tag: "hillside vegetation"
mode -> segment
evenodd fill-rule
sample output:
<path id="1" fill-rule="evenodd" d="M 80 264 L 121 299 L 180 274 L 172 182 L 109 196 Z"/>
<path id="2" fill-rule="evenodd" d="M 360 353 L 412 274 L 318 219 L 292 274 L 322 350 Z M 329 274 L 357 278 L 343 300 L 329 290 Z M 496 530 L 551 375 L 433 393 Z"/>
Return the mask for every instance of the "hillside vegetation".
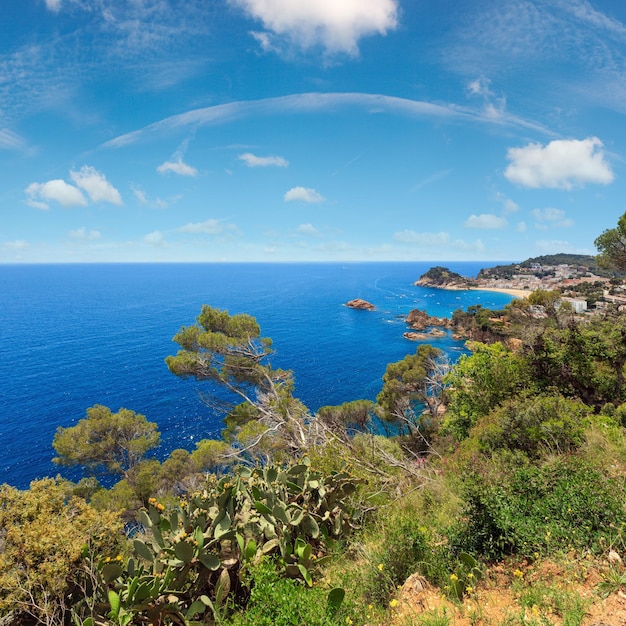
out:
<path id="1" fill-rule="evenodd" d="M 626 314 L 612 308 L 582 322 L 551 293 L 537 293 L 534 306 L 544 307 L 545 316 L 530 315 L 528 303 L 515 301 L 498 314 L 477 307 L 457 314 L 470 329 L 492 326 L 454 366 L 436 347 L 422 343 L 414 353 L 387 367 L 376 402 L 360 400 L 312 412 L 295 397 L 292 372 L 271 367 L 272 346 L 253 317 L 203 307 L 195 323 L 181 328 L 174 338 L 180 349 L 165 360 L 173 374 L 203 382 L 206 402 L 225 411 L 223 438 L 198 442 L 194 450 L 175 450 L 162 463 L 148 455 L 159 443 L 158 426 L 132 410 L 93 406 L 76 426 L 58 430 L 53 443 L 59 464 L 82 466 L 86 476 L 76 484 L 57 477 L 33 482 L 29 490 L 0 488 L 0 619 L 3 624 L 148 625 L 361 625 L 388 624 L 616 625 L 624 623 L 626 500 Z M 103 475 L 118 481 L 104 489 L 97 478 Z"/>

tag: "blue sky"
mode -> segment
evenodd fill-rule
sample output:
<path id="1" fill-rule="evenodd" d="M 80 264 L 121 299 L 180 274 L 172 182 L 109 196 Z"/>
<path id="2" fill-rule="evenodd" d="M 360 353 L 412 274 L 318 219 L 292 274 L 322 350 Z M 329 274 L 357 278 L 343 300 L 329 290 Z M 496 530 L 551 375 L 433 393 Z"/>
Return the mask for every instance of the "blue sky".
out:
<path id="1" fill-rule="evenodd" d="M 626 3 L 609 0 L 117 0 L 22 0 L 0 3 L 0 263 L 105 262 L 472 260 L 521 260 L 542 254 L 565 252 L 595 254 L 594 239 L 626 210 Z"/>

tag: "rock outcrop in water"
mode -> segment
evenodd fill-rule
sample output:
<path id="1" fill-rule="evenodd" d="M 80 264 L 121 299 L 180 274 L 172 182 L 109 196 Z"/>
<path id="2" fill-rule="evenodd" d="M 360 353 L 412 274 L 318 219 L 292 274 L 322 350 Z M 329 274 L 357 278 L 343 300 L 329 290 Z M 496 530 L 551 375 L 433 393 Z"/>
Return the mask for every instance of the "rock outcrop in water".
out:
<path id="1" fill-rule="evenodd" d="M 375 310 L 375 306 L 367 301 L 359 298 L 356 298 L 346 303 L 346 306 L 350 307 L 350 308 L 366 310 L 371 310 L 369 311 Z"/>
<path id="2" fill-rule="evenodd" d="M 406 319 L 406 322 L 412 330 L 423 330 L 429 327 L 435 326 L 439 327 L 450 328 L 452 327 L 452 319 L 430 316 L 425 310 L 415 309 L 410 311 Z"/>

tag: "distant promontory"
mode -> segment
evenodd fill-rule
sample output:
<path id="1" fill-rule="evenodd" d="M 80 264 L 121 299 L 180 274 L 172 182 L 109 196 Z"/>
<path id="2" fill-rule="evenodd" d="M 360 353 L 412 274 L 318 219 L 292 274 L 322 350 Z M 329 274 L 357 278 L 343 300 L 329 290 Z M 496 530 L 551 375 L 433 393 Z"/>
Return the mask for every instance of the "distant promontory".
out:
<path id="1" fill-rule="evenodd" d="M 475 284 L 467 278 L 444 267 L 439 266 L 435 266 L 422 275 L 414 284 L 417 286 L 439 288 L 450 290 L 464 290 L 468 289 Z"/>

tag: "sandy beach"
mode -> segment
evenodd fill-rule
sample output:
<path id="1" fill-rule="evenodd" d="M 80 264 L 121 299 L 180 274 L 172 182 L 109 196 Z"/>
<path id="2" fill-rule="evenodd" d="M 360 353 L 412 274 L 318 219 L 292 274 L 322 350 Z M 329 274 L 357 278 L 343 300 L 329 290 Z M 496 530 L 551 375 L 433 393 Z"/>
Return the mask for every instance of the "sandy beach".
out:
<path id="1" fill-rule="evenodd" d="M 511 288 L 482 287 L 473 287 L 472 290 L 490 291 L 494 292 L 505 293 L 515 297 L 522 298 L 526 298 L 533 290 L 527 290 Z"/>

